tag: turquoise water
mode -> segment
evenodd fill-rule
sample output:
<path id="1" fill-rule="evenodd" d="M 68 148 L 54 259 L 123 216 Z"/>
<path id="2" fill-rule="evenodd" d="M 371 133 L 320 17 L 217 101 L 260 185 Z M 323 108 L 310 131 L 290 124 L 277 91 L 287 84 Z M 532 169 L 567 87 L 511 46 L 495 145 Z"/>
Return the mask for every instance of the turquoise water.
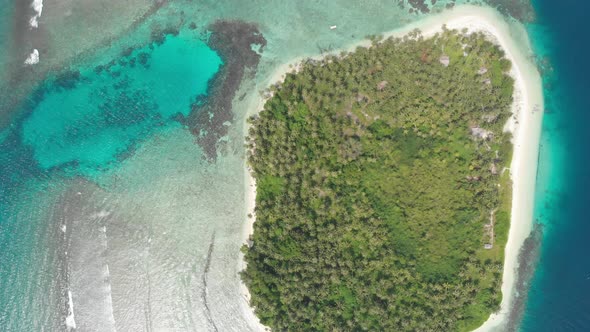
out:
<path id="1" fill-rule="evenodd" d="M 104 185 L 110 181 L 109 171 L 121 170 L 121 162 L 146 142 L 178 132 L 191 136 L 177 120 L 189 114 L 197 101 L 207 96 L 209 84 L 222 65 L 220 56 L 209 47 L 197 32 L 184 30 L 176 35 L 168 35 L 162 42 L 149 42 L 114 59 L 105 58 L 94 66 L 83 66 L 49 75 L 20 106 L 21 120 L 3 130 L 0 140 L 0 176 L 2 183 L 0 190 L 0 261 L 2 265 L 0 272 L 0 325 L 4 331 L 62 330 L 68 310 L 67 292 L 73 292 L 78 314 L 78 326 L 84 330 L 97 330 L 113 328 L 111 279 L 110 270 L 117 271 L 117 264 L 106 264 L 107 240 L 96 239 L 97 227 L 115 226 L 115 222 L 107 222 L 106 210 L 83 213 L 84 209 L 73 202 L 78 195 L 100 191 L 96 186 L 81 180 L 86 177 Z M 200 154 L 195 150 L 196 161 L 198 165 Z M 84 219 L 88 224 L 76 224 Z"/>
<path id="2" fill-rule="evenodd" d="M 244 121 L 257 105 L 258 97 L 267 86 L 269 76 L 277 66 L 295 58 L 343 48 L 370 35 L 392 30 L 425 16 L 412 13 L 389 0 L 293 1 L 285 2 L 220 0 L 216 1 L 192 1 L 110 0 L 46 1 L 39 29 L 17 31 L 16 11 L 10 0 L 0 0 L 0 45 L 0 121 L 0 145 L 0 331 L 67 331 L 66 317 L 71 314 L 68 293 L 72 293 L 73 315 L 78 331 L 138 331 L 171 330 L 261 331 L 241 293 L 238 272 L 242 268 L 239 249 L 245 239 L 243 228 L 246 217 L 245 186 Z M 233 100 L 230 119 L 221 124 L 228 130 L 217 143 L 217 158 L 210 160 L 184 120 L 211 105 L 212 85 L 236 52 L 221 53 L 209 44 L 210 24 L 218 20 L 253 23 L 267 41 L 266 47 L 250 46 L 261 53 L 258 66 L 246 68 L 238 91 L 224 91 Z M 32 67 L 22 64 L 32 47 L 40 49 L 40 63 Z M 447 1 L 437 1 L 432 12 L 445 8 Z M 228 43 L 240 44 L 239 32 Z M 218 129 L 204 126 L 201 133 Z"/>
<path id="3" fill-rule="evenodd" d="M 122 57 L 111 66 L 80 69 L 46 81 L 40 88 L 41 100 L 32 106 L 31 113 L 23 123 L 22 132 L 23 143 L 31 147 L 35 158 L 43 169 L 66 165 L 83 173 L 106 168 L 117 161 L 117 157 L 151 134 L 173 121 L 173 117 L 179 115 L 188 116 L 192 105 L 198 98 L 207 94 L 208 83 L 221 66 L 221 58 L 203 42 L 184 32 L 177 36 L 169 35 L 161 45 L 151 44 L 147 47 L 134 50 L 127 56 Z"/>
<path id="4" fill-rule="evenodd" d="M 542 63 L 547 69 L 543 76 L 547 112 L 544 121 L 535 213 L 537 222 L 543 225 L 543 237 L 539 262 L 528 293 L 528 300 L 521 331 L 590 331 L 590 258 L 588 254 L 590 247 L 590 226 L 588 214 L 590 180 L 587 169 L 589 162 L 588 143 L 590 139 L 587 127 L 590 107 L 587 90 L 587 80 L 590 74 L 585 56 L 590 50 L 587 41 L 589 2 L 569 0 L 559 2 L 538 0 L 533 2 L 539 19 L 533 24 L 528 26 L 537 53 L 547 58 Z"/>
<path id="5" fill-rule="evenodd" d="M 391 30 L 419 17 L 386 2 L 374 2 L 358 15 L 366 4 L 355 1 L 287 3 L 273 5 L 262 13 L 257 3 L 229 1 L 169 2 L 162 6 L 143 0 L 93 2 L 83 0 L 69 3 L 46 1 L 38 30 L 14 31 L 26 17 L 15 17 L 11 6 L 2 7 L 1 43 L 15 47 L 0 48 L 0 86 L 11 87 L 0 96 L 1 120 L 9 119 L 0 130 L 0 331 L 64 331 L 76 326 L 80 331 L 211 330 L 261 331 L 240 290 L 240 247 L 244 241 L 243 224 L 246 217 L 243 124 L 249 110 L 266 84 L 265 80 L 276 66 L 297 56 L 317 54 L 320 49 L 338 48 L 377 32 Z M 212 84 L 233 53 L 221 54 L 209 47 L 209 24 L 220 18 L 256 23 L 268 42 L 262 52 L 259 68 L 246 68 L 240 91 L 227 91 L 233 101 L 232 117 L 222 123 L 228 132 L 217 143 L 217 158 L 211 162 L 183 120 L 209 106 Z M 33 47 L 39 49 L 41 62 L 33 67 L 22 64 Z M 341 24 L 338 31 L 330 31 L 328 21 Z M 219 129 L 200 126 L 200 133 Z M 227 41 L 239 43 L 239 33 Z M 386 13 L 380 20 L 367 18 Z M 308 24 L 299 24 L 304 16 Z"/>

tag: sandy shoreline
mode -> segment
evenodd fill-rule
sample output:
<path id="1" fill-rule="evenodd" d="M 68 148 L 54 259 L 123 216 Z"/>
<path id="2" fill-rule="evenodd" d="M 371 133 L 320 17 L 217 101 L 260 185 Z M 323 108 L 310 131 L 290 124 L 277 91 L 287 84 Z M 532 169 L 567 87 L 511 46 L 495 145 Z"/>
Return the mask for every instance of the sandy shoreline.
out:
<path id="1" fill-rule="evenodd" d="M 402 36 L 417 28 L 427 37 L 439 32 L 444 24 L 450 29 L 460 29 L 467 28 L 469 32 L 481 31 L 489 35 L 491 39 L 501 46 L 512 63 L 511 75 L 515 80 L 515 87 L 513 107 L 513 115 L 505 127 L 513 133 L 514 149 L 510 172 L 513 184 L 511 219 L 508 241 L 506 245 L 502 289 L 503 298 L 499 312 L 491 315 L 487 321 L 475 331 L 491 331 L 503 323 L 510 312 L 518 264 L 517 259 L 521 247 L 532 228 L 536 171 L 543 110 L 543 101 L 541 79 L 536 67 L 529 59 L 529 45 L 527 39 L 524 45 L 515 41 L 508 24 L 499 13 L 489 8 L 465 5 L 441 13 L 390 32 L 384 33 L 384 37 Z M 246 205 L 247 213 L 253 216 L 248 218 L 243 230 L 244 243 L 253 231 L 255 201 L 256 195 L 256 184 L 246 163 L 245 181 L 246 187 Z M 298 58 L 278 67 L 264 82 L 266 87 L 283 80 L 286 74 L 295 70 L 303 58 Z M 248 114 L 255 114 L 262 109 L 266 99 L 261 95 Z M 369 46 L 371 41 L 365 40 L 345 48 L 350 51 L 359 46 Z M 247 288 L 242 283 L 242 290 L 245 297 L 249 299 Z M 248 124 L 245 122 L 245 132 L 248 133 Z"/>

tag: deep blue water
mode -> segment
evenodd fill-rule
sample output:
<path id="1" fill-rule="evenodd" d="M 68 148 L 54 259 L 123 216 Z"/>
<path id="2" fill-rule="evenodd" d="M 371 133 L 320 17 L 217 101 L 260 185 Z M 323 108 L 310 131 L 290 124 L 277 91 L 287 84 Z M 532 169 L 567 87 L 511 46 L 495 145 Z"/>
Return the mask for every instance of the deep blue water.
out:
<path id="1" fill-rule="evenodd" d="M 590 101 L 589 90 L 590 67 L 588 61 L 590 50 L 590 2 L 581 0 L 537 0 L 533 2 L 537 15 L 537 21 L 528 27 L 536 53 L 547 57 L 552 69 L 543 72 L 546 114 L 543 129 L 536 202 L 536 218 L 544 227 L 540 259 L 530 288 L 527 306 L 521 327 L 521 331 L 590 331 L 590 174 L 588 168 L 590 164 Z"/>

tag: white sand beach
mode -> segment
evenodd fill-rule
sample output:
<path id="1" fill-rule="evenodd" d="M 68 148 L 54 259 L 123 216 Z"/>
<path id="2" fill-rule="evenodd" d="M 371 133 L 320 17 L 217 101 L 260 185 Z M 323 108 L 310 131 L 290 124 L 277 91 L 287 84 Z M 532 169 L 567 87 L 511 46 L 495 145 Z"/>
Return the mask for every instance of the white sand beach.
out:
<path id="1" fill-rule="evenodd" d="M 510 172 L 513 183 L 513 190 L 511 220 L 508 241 L 506 245 L 502 290 L 503 298 L 500 310 L 492 315 L 477 331 L 491 331 L 503 323 L 510 312 L 512 297 L 518 265 L 517 259 L 522 244 L 531 231 L 532 227 L 535 183 L 538 153 L 543 111 L 543 101 L 541 79 L 539 73 L 530 59 L 530 47 L 528 41 L 516 40 L 511 29 L 523 29 L 521 25 L 512 27 L 496 10 L 484 7 L 465 5 L 429 17 L 396 30 L 384 34 L 385 37 L 402 36 L 418 27 L 426 38 L 440 31 L 445 24 L 450 29 L 466 29 L 470 32 L 480 31 L 488 35 L 490 39 L 500 45 L 513 64 L 511 74 L 515 80 L 515 92 L 513 106 L 513 116 L 505 128 L 513 133 L 514 152 Z M 247 219 L 244 228 L 244 243 L 253 230 L 256 190 L 255 181 L 248 170 L 246 174 L 246 191 L 247 213 L 251 213 L 252 217 Z M 303 58 L 298 58 L 277 68 L 264 82 L 266 87 L 284 79 L 285 74 L 295 70 Z M 261 110 L 266 100 L 257 90 L 260 96 L 252 109 L 248 110 L 249 114 L 255 114 Z M 363 41 L 350 46 L 347 50 L 352 50 L 358 46 L 369 46 L 371 41 Z M 244 294 L 248 299 L 247 290 L 243 285 Z M 520 35 L 527 35 L 522 30 Z"/>

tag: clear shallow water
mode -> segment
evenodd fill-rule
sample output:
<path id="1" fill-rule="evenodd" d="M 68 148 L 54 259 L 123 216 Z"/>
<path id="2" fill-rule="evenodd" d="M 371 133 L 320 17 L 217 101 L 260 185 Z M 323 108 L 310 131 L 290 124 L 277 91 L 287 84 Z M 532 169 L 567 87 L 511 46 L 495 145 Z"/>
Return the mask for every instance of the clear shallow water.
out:
<path id="1" fill-rule="evenodd" d="M 588 78 L 590 74 L 585 55 L 590 52 L 590 46 L 586 41 L 589 30 L 587 25 L 590 2 L 569 0 L 560 2 L 541 0 L 535 0 L 534 4 L 538 18 L 536 24 L 527 26 L 537 53 L 548 57 L 552 70 L 544 73 L 544 92 L 547 111 L 544 121 L 536 198 L 536 219 L 544 228 L 540 259 L 528 295 L 528 300 L 521 331 L 590 331 L 590 231 L 588 208 L 590 204 L 590 179 L 587 168 L 589 161 L 588 144 L 590 136 L 587 126 L 590 120 L 590 103 L 588 97 Z"/>
<path id="2" fill-rule="evenodd" d="M 269 74 L 280 64 L 297 57 L 315 55 L 324 50 L 341 48 L 370 35 L 392 30 L 419 18 L 389 1 L 294 1 L 290 2 L 250 1 L 173 1 L 162 4 L 146 0 L 114 1 L 71 1 L 45 0 L 39 30 L 25 29 L 20 45 L 15 40 L 14 23 L 1 28 L 2 44 L 19 46 L 0 49 L 0 85 L 3 89 L 0 101 L 0 116 L 9 113 L 10 123 L 0 128 L 0 325 L 10 331 L 67 330 L 68 292 L 72 293 L 75 320 L 79 331 L 205 330 L 234 331 L 260 330 L 260 326 L 249 321 L 252 314 L 238 288 L 243 224 L 245 219 L 243 125 L 246 114 L 257 103 L 257 91 L 263 90 Z M 229 130 L 220 141 L 216 161 L 208 160 L 191 132 L 177 121 L 180 115 L 187 115 L 194 100 L 209 95 L 211 81 L 225 61 L 208 46 L 208 25 L 219 19 L 255 22 L 267 41 L 256 72 L 249 71 L 233 102 L 233 120 L 224 124 Z M 21 63 L 32 47 L 40 49 L 41 63 L 31 68 Z M 162 46 L 153 43 L 166 29 L 180 29 L 179 36 L 168 36 Z M 14 11 L 8 5 L 0 13 L 9 20 Z M 437 1 L 438 8 L 445 7 L 445 1 Z"/>
<path id="3" fill-rule="evenodd" d="M 196 36 L 184 31 L 178 36 L 169 35 L 161 45 L 153 44 L 133 51 L 110 66 L 100 66 L 68 72 L 45 82 L 38 91 L 40 101 L 31 105 L 31 115 L 23 122 L 22 133 L 23 143 L 32 147 L 34 157 L 42 168 L 47 169 L 70 163 L 76 163 L 72 167 L 84 173 L 97 168 L 105 168 L 116 161 L 118 155 L 126 152 L 136 143 L 158 129 L 167 126 L 176 115 L 188 116 L 192 105 L 199 97 L 206 95 L 208 83 L 221 66 L 221 58 Z"/>
<path id="4" fill-rule="evenodd" d="M 317 54 L 320 48 L 341 47 L 370 34 L 393 29 L 417 18 L 385 1 L 373 4 L 359 16 L 361 5 L 357 1 L 290 3 L 259 10 L 261 3 L 228 2 L 172 2 L 150 13 L 153 3 L 137 1 L 97 6 L 92 2 L 45 1 L 39 30 L 24 30 L 25 43 L 16 45 L 23 49 L 39 48 L 41 60 L 37 66 L 27 67 L 22 64 L 26 52 L 3 52 L 2 86 L 10 86 L 12 93 L 2 93 L 2 115 L 10 114 L 10 124 L 1 128 L 0 143 L 0 326 L 9 331 L 67 330 L 66 319 L 71 312 L 67 293 L 72 293 L 73 317 L 79 331 L 207 330 L 234 331 L 260 330 L 240 292 L 238 272 L 241 268 L 239 254 L 245 217 L 243 127 L 245 113 L 256 100 L 255 92 L 235 101 L 234 120 L 227 123 L 228 133 L 222 139 L 215 162 L 208 161 L 192 133 L 177 121 L 180 115 L 187 116 L 193 102 L 211 92 L 209 84 L 223 64 L 219 54 L 207 46 L 208 34 L 206 26 L 219 18 L 238 19 L 257 23 L 268 42 L 257 73 L 243 85 L 237 96 L 264 88 L 259 85 L 276 65 L 305 54 Z M 179 36 L 168 36 L 162 45 L 153 44 L 166 29 L 180 29 Z M 15 45 L 13 30 L 6 28 L 7 45 Z M 379 20 L 368 18 L 380 12 L 388 14 Z M 330 24 L 342 24 L 338 31 L 329 30 Z M 8 10 L 2 13 L 8 19 L 13 14 Z M 304 17 L 308 24 L 299 24 Z"/>
<path id="5" fill-rule="evenodd" d="M 146 307 L 152 307 L 148 294 L 154 294 L 162 307 L 154 305 L 154 318 L 162 326 L 179 326 L 174 315 L 194 308 L 165 300 L 174 287 L 161 281 L 176 280 L 182 276 L 178 269 L 171 268 L 152 279 L 165 290 L 142 281 L 149 277 L 150 243 L 169 230 L 151 236 L 145 231 L 153 220 L 162 221 L 170 230 L 180 228 L 177 221 L 164 207 L 181 203 L 181 198 L 167 197 L 157 214 L 141 215 L 150 209 L 141 205 L 149 201 L 127 202 L 117 190 L 128 179 L 119 172 L 114 181 L 110 172 L 126 169 L 121 163 L 147 142 L 181 135 L 180 142 L 172 141 L 167 148 L 150 150 L 167 160 L 186 155 L 197 169 L 202 157 L 191 136 L 175 119 L 179 115 L 186 116 L 197 99 L 207 95 L 209 82 L 222 64 L 220 57 L 202 41 L 199 33 L 185 30 L 176 36 L 169 35 L 160 43 L 149 43 L 113 60 L 105 57 L 93 67 L 83 66 L 53 75 L 42 82 L 16 112 L 23 114 L 22 119 L 3 131 L 0 143 L 0 222 L 0 288 L 0 326 L 8 331 L 64 330 L 68 312 L 67 293 L 72 293 L 78 328 L 88 331 L 112 331 L 115 327 L 114 314 L 124 317 L 117 327 L 130 331 L 145 327 Z M 174 170 L 174 165 L 190 170 L 191 166 L 184 163 L 169 165 L 160 176 L 147 176 L 150 170 L 167 164 L 159 159 L 132 177 L 144 182 L 134 192 L 130 186 L 125 187 L 125 195 L 136 197 L 147 195 L 166 196 L 155 185 L 162 179 L 183 179 Z M 174 196 L 191 197 L 177 192 L 195 181 L 185 180 L 168 189 Z M 161 257 L 152 263 L 157 271 L 163 265 L 179 263 L 176 258 Z M 198 248 L 181 258 L 187 261 L 198 256 Z M 184 211 L 184 221 L 190 221 L 195 211 Z M 201 285 L 194 285 L 195 298 L 201 297 Z M 137 228 L 126 226 L 133 219 L 141 221 Z M 194 150 L 184 151 L 180 143 L 187 142 Z M 184 327 L 193 325 L 181 320 Z M 154 208 L 160 200 L 149 204 Z M 110 237 L 110 229 L 118 230 Z M 176 293 L 172 299 L 183 298 Z M 180 238 L 171 238 L 176 244 Z"/>

